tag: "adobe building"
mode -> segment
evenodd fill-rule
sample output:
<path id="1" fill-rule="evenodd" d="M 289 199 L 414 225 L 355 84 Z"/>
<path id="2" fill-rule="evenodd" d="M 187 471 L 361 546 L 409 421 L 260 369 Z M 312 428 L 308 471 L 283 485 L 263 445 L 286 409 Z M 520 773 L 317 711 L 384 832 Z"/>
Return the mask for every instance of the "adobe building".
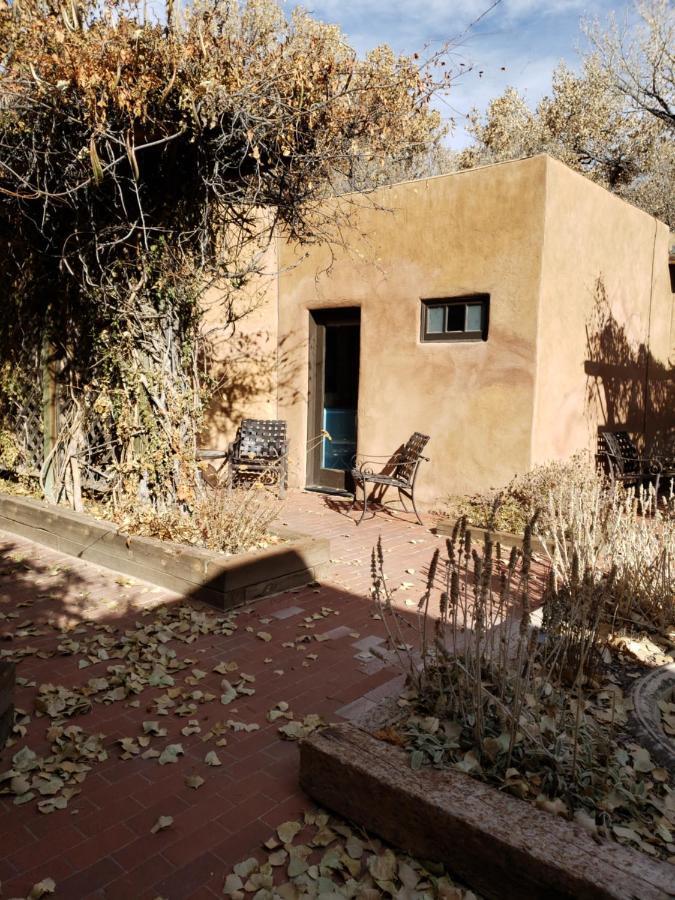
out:
<path id="1" fill-rule="evenodd" d="M 428 505 L 443 496 L 498 487 L 534 465 L 596 447 L 598 429 L 627 430 L 648 442 L 675 429 L 673 366 L 675 347 L 668 227 L 546 155 L 381 188 L 357 207 L 343 246 L 296 247 L 278 240 L 270 262 L 271 278 L 254 313 L 241 321 L 225 367 L 227 378 L 213 408 L 207 444 L 223 446 L 242 417 L 286 418 L 290 437 L 290 485 L 341 489 L 353 454 L 393 453 L 415 430 L 430 435 L 429 458 L 420 471 L 416 496 Z M 333 440 L 319 437 L 324 428 Z"/>

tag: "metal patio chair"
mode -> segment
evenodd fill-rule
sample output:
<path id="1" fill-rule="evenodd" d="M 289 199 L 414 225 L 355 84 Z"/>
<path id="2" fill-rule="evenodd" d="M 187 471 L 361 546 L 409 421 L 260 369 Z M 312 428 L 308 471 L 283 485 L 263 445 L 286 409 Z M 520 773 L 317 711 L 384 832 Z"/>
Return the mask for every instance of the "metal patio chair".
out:
<path id="1" fill-rule="evenodd" d="M 287 423 L 283 420 L 269 420 L 243 419 L 240 425 L 235 439 L 230 446 L 228 457 L 228 486 L 232 488 L 241 481 L 261 480 L 265 483 L 278 483 L 280 496 L 285 496 L 288 477 L 288 452 Z"/>
<path id="2" fill-rule="evenodd" d="M 675 476 L 675 467 L 672 460 L 667 460 L 653 455 L 641 456 L 634 442 L 625 430 L 615 432 L 601 432 L 598 436 L 598 447 L 596 459 L 612 482 L 619 481 L 627 485 L 636 485 L 647 479 L 659 481 L 663 477 L 669 478 Z"/>
<path id="3" fill-rule="evenodd" d="M 360 487 L 363 492 L 363 509 L 357 525 L 361 523 L 366 514 L 368 505 L 368 485 L 381 486 L 383 495 L 390 486 L 396 488 L 404 511 L 408 511 L 403 498 L 406 497 L 410 500 L 419 525 L 423 524 L 416 507 L 414 496 L 415 483 L 419 467 L 420 461 L 430 461 L 422 453 L 430 439 L 427 435 L 415 432 L 400 450 L 393 455 L 383 456 L 356 457 L 351 472 L 355 485 L 354 498 L 351 509 L 356 505 L 356 488 Z M 372 467 L 381 466 L 382 471 L 376 472 Z"/>

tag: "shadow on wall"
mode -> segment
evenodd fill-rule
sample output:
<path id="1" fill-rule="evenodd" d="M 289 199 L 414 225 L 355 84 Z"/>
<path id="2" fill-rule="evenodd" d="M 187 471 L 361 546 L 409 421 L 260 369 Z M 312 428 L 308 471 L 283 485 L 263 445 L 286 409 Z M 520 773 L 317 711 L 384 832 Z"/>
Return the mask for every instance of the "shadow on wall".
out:
<path id="1" fill-rule="evenodd" d="M 299 366 L 292 361 L 298 357 L 297 346 L 291 346 L 290 337 L 283 338 L 277 346 L 267 332 L 259 331 L 248 334 L 236 334 L 228 341 L 227 358 L 213 361 L 210 366 L 210 374 L 215 382 L 211 401 L 206 411 L 202 442 L 204 446 L 223 443 L 232 439 L 241 420 L 245 418 L 276 418 L 277 401 L 287 406 L 297 402 L 300 396 L 295 386 Z"/>
<path id="2" fill-rule="evenodd" d="M 624 326 L 614 317 L 602 278 L 598 278 L 595 287 L 594 307 L 586 327 L 587 339 L 587 358 L 584 366 L 587 379 L 587 409 L 599 424 L 599 431 L 625 430 L 639 436 L 644 449 L 647 445 L 656 452 L 660 450 L 672 450 L 675 445 L 675 381 L 673 368 L 654 357 L 646 343 L 631 341 Z"/>

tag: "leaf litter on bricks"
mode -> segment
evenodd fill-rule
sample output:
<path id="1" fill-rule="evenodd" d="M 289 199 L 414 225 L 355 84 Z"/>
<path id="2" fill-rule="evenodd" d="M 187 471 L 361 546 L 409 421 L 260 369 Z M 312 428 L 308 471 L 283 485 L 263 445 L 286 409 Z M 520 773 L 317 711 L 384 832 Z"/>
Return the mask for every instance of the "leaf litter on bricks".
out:
<path id="1" fill-rule="evenodd" d="M 442 866 L 420 862 L 351 827 L 339 818 L 319 810 L 305 813 L 303 820 L 292 820 L 282 823 L 271 837 L 262 844 L 263 862 L 252 856 L 235 865 L 224 877 L 223 894 L 237 900 L 251 894 L 258 900 L 297 900 L 302 897 L 335 898 L 362 898 L 375 900 L 379 897 L 392 897 L 398 900 L 421 900 L 426 897 L 447 900 L 477 900 L 476 895 L 453 880 Z"/>

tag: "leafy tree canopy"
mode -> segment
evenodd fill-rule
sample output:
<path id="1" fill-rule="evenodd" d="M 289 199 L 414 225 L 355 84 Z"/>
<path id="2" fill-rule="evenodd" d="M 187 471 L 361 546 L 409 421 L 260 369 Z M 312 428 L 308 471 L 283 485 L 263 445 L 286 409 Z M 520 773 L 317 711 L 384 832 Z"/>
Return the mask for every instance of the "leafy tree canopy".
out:
<path id="1" fill-rule="evenodd" d="M 675 84 L 673 80 L 675 44 L 675 12 L 668 0 L 652 0 L 637 5 L 639 24 L 628 31 L 621 29 L 614 20 L 604 27 L 597 22 L 584 24 L 590 39 L 589 49 L 582 55 L 581 71 L 576 73 L 563 63 L 554 71 L 551 95 L 544 97 L 533 111 L 516 89 L 508 88 L 503 95 L 491 101 L 483 114 L 476 110 L 471 113 L 468 131 L 475 141 L 453 161 L 459 169 L 545 151 L 671 225 L 675 225 Z"/>

